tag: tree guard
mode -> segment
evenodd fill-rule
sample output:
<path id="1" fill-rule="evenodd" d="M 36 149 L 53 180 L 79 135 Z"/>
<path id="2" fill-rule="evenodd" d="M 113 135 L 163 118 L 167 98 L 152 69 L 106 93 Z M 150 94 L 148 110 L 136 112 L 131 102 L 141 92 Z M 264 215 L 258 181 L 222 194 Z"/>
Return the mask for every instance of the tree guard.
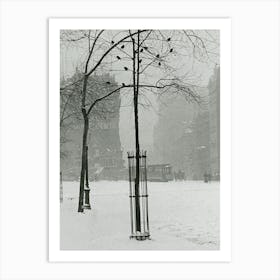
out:
<path id="1" fill-rule="evenodd" d="M 84 194 L 85 192 L 84 199 L 83 209 L 91 209 L 90 200 L 90 189 L 89 185 L 88 170 L 88 146 L 86 146 L 86 151 L 85 168 L 85 178 L 86 184 L 84 188 Z"/>
<path id="2" fill-rule="evenodd" d="M 146 151 L 141 151 L 139 157 L 139 184 L 137 184 L 136 179 L 136 155 L 132 152 L 128 152 L 128 158 L 129 180 L 129 190 L 130 210 L 131 228 L 131 232 L 130 239 L 135 238 L 138 240 L 145 240 L 150 238 L 149 226 L 148 207 L 148 202 L 147 179 L 146 156 Z"/>

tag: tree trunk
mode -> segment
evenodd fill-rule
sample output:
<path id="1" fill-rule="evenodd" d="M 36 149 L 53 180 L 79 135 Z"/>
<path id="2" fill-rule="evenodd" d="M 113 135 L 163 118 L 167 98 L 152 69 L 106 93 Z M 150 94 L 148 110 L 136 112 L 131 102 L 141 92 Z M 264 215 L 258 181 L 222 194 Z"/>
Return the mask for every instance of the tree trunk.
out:
<path id="1" fill-rule="evenodd" d="M 136 93 L 134 96 L 134 107 L 135 127 L 135 138 L 136 158 L 136 169 L 135 186 L 136 212 L 136 229 L 137 231 L 141 231 L 141 227 L 140 210 L 140 203 L 139 192 L 140 166 L 140 154 L 139 135 L 138 115 L 138 97 Z"/>
<path id="2" fill-rule="evenodd" d="M 86 109 L 82 109 L 83 114 L 84 118 L 84 128 L 83 132 L 82 151 L 82 161 L 81 166 L 80 181 L 79 200 L 78 212 L 83 212 L 84 192 L 85 174 L 86 168 L 86 164 L 87 150 L 86 152 L 87 146 L 87 140 L 89 125 L 89 120 L 85 110 Z"/>
<path id="3" fill-rule="evenodd" d="M 141 231 L 141 226 L 140 205 L 139 189 L 140 169 L 140 154 L 139 133 L 138 112 L 138 94 L 139 80 L 138 82 L 139 76 L 139 32 L 138 35 L 138 44 L 137 51 L 135 47 L 135 42 L 134 38 L 132 38 L 133 48 L 133 82 L 134 88 L 133 86 L 134 94 L 134 109 L 135 131 L 135 138 L 136 160 L 136 166 L 135 187 L 135 203 L 136 225 L 136 231 L 142 232 Z M 137 70 L 136 67 L 136 61 L 137 63 Z"/>

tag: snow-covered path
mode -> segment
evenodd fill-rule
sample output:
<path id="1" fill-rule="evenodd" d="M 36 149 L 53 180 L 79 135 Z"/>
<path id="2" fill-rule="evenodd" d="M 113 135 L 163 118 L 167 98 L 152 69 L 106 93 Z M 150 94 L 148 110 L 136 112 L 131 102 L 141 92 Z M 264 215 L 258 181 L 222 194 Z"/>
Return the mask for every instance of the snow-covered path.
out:
<path id="1" fill-rule="evenodd" d="M 78 192 L 79 186 L 78 182 L 63 182 L 64 200 L 61 206 L 61 249 L 66 250 L 219 250 L 219 183 L 213 182 L 208 184 L 195 181 L 175 182 L 148 182 L 149 196 L 149 211 L 151 240 L 142 241 L 130 240 L 130 222 L 128 188 L 128 182 L 124 181 L 111 182 L 107 181 L 91 182 L 91 198 L 92 210 L 85 210 L 84 214 L 77 213 L 78 201 Z"/>

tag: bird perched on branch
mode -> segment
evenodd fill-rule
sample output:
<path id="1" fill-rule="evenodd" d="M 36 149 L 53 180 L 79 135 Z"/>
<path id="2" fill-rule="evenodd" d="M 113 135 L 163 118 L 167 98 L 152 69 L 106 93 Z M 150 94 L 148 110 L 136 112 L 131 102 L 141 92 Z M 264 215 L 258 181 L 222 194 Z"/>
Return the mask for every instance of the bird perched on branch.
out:
<path id="1" fill-rule="evenodd" d="M 107 80 L 106 84 L 110 84 L 109 80 L 108 82 Z"/>
<path id="2" fill-rule="evenodd" d="M 116 58 L 120 60 L 121 59 L 120 56 L 116 56 L 118 57 Z"/>
<path id="3" fill-rule="evenodd" d="M 125 85 L 125 83 L 122 83 L 123 88 Z"/>
<path id="4" fill-rule="evenodd" d="M 170 52 L 173 52 L 173 48 L 172 49 L 171 47 Z"/>
<path id="5" fill-rule="evenodd" d="M 168 41 L 172 40 L 171 39 L 170 36 L 167 40 Z"/>
<path id="6" fill-rule="evenodd" d="M 158 65 L 161 66 L 161 62 L 159 62 Z"/>
<path id="7" fill-rule="evenodd" d="M 140 59 L 139 62 L 140 64 L 142 61 L 142 59 Z"/>
<path id="8" fill-rule="evenodd" d="M 111 41 L 111 44 L 114 44 L 114 41 Z"/>
<path id="9" fill-rule="evenodd" d="M 140 52 L 143 52 L 143 49 L 141 49 Z"/>
<path id="10" fill-rule="evenodd" d="M 127 71 L 129 69 L 126 67 L 124 67 L 124 70 Z"/>
<path id="11" fill-rule="evenodd" d="M 158 58 L 161 56 L 158 54 L 155 56 Z"/>
<path id="12" fill-rule="evenodd" d="M 123 50 L 124 46 L 124 45 L 122 45 L 121 47 Z"/>

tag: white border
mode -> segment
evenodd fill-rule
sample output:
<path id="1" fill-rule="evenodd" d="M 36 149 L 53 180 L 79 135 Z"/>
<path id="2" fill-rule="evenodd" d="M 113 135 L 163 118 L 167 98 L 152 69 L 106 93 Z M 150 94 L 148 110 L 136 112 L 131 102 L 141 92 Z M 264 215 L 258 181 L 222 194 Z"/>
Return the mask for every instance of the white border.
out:
<path id="1" fill-rule="evenodd" d="M 49 22 L 49 261 L 68 261 L 83 262 L 87 261 L 98 262 L 109 262 L 113 261 L 120 262 L 197 262 L 229 262 L 231 259 L 231 22 L 229 18 L 213 19 L 189 19 L 181 18 L 171 19 L 133 18 L 114 19 L 97 18 L 93 19 L 50 19 Z M 132 29 L 140 28 L 165 29 L 220 29 L 221 55 L 220 54 L 221 73 L 221 176 L 220 199 L 220 250 L 216 251 L 99 251 L 64 251 L 60 250 L 60 240 L 59 228 L 60 206 L 58 197 L 59 181 L 59 93 L 60 61 L 59 57 L 60 51 L 59 33 L 60 29 L 124 29 L 128 26 Z"/>

